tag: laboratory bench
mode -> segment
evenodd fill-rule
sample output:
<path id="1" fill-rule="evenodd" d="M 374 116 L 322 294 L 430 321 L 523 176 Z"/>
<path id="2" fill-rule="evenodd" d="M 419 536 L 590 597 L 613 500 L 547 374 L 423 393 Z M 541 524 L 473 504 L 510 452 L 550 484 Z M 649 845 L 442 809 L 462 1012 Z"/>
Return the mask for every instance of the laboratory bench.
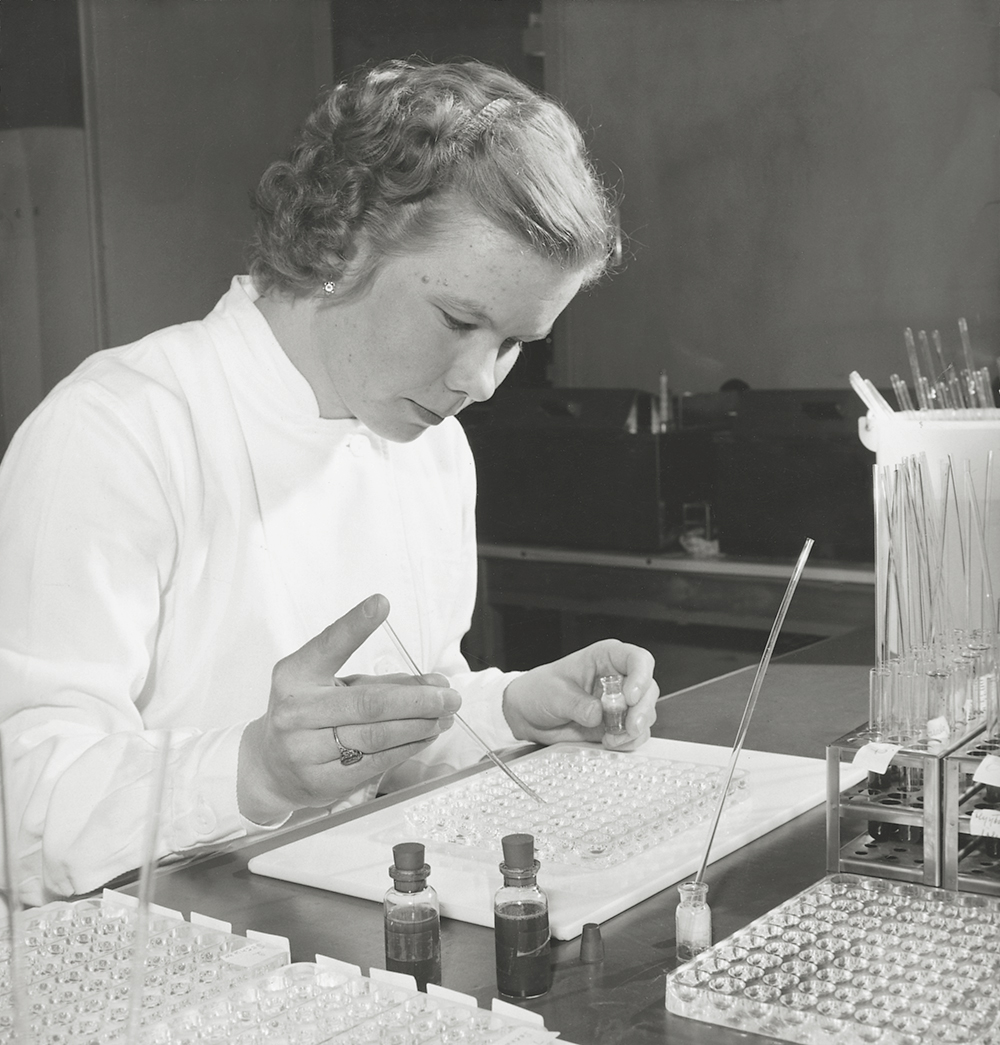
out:
<path id="1" fill-rule="evenodd" d="M 603 923 L 604 959 L 598 965 L 579 962 L 580 939 L 553 942 L 554 984 L 547 996 L 521 1004 L 544 1017 L 547 1027 L 574 1045 L 650 1045 L 669 1041 L 675 1045 L 723 1045 L 770 1040 L 669 1014 L 664 1005 L 665 974 L 677 966 L 673 923 L 678 891 L 672 886 Z M 191 910 L 230 922 L 238 934 L 250 929 L 288 937 L 293 961 L 310 961 L 319 953 L 369 969 L 384 966 L 382 907 L 378 903 L 251 874 L 247 866 L 249 857 L 298 837 L 373 811 L 371 805 L 284 834 L 171 869 L 162 869 L 155 882 L 154 902 L 190 915 Z M 827 745 L 867 717 L 867 681 L 873 646 L 872 606 L 856 617 L 857 628 L 772 660 L 745 748 L 823 759 Z M 825 873 L 825 810 L 823 803 L 709 866 L 706 874 L 716 942 L 819 880 Z M 755 671 L 752 666 L 661 698 L 653 735 L 728 747 L 733 743 Z M 475 997 L 487 1009 L 496 993 L 493 931 L 482 926 L 446 918 L 442 920 L 443 985 Z M 439 785 L 440 781 L 376 800 L 378 808 Z M 658 669 L 661 690 L 668 688 L 669 664 Z"/>

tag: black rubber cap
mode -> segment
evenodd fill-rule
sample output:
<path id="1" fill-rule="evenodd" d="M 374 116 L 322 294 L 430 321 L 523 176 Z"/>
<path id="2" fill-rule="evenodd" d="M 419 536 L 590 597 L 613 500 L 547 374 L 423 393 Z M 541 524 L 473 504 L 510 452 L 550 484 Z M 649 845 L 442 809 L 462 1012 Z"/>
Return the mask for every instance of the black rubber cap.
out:
<path id="1" fill-rule="evenodd" d="M 583 929 L 580 951 L 580 961 L 584 963 L 594 963 L 602 961 L 604 957 L 604 948 L 599 925 L 595 923 L 585 923 Z"/>
<path id="2" fill-rule="evenodd" d="M 393 846 L 393 858 L 395 866 L 398 870 L 413 871 L 420 871 L 424 865 L 425 857 L 425 845 L 417 842 L 404 842 Z"/>
<path id="3" fill-rule="evenodd" d="M 524 833 L 516 833 L 502 837 L 502 843 L 505 866 L 515 870 L 531 870 L 534 865 L 534 840 L 532 835 Z"/>

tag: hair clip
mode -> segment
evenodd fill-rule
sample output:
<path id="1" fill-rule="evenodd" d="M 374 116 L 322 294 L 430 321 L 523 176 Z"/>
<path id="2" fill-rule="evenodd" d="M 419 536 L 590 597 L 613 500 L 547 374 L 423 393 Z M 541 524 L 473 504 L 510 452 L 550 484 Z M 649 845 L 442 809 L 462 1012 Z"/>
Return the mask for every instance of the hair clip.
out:
<path id="1" fill-rule="evenodd" d="M 486 104 L 477 112 L 468 116 L 460 127 L 452 148 L 461 149 L 466 148 L 471 142 L 478 138 L 491 128 L 499 117 L 513 107 L 513 103 L 510 98 L 503 97 L 494 99 Z"/>
<path id="2" fill-rule="evenodd" d="M 477 132 L 484 131 L 512 106 L 512 101 L 504 96 L 492 100 L 484 106 L 474 117 Z"/>

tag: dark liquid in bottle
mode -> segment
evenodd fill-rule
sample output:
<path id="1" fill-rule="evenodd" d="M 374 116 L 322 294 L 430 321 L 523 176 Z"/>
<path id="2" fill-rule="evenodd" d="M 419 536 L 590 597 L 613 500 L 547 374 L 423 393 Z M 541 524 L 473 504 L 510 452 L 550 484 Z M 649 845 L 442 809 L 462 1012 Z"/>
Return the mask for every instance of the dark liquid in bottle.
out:
<path id="1" fill-rule="evenodd" d="M 547 993 L 551 986 L 552 974 L 550 959 L 550 938 L 547 908 L 536 902 L 514 902 L 499 905 L 495 912 L 495 933 L 497 986 L 500 993 L 510 997 L 533 998 Z"/>
<path id="2" fill-rule="evenodd" d="M 399 907 L 387 914 L 385 921 L 385 946 L 386 968 L 391 971 L 413 975 L 420 990 L 425 990 L 428 983 L 441 984 L 441 958 L 439 916 L 433 908 L 419 905 L 414 907 Z"/>

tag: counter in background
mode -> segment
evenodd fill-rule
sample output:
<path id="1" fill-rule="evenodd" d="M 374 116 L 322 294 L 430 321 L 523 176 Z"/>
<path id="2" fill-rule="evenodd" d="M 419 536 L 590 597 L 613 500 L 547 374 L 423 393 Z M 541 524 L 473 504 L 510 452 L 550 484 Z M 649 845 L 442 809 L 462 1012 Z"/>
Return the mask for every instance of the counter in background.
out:
<path id="1" fill-rule="evenodd" d="M 509 632 L 511 611 L 548 611 L 557 622 L 551 654 L 558 657 L 592 640 L 581 624 L 588 618 L 613 618 L 670 625 L 694 625 L 712 629 L 737 629 L 768 634 L 793 568 L 793 562 L 736 558 L 697 559 L 680 553 L 645 554 L 585 551 L 480 543 L 479 593 L 476 614 L 464 648 L 472 664 L 492 664 L 506 668 L 522 667 Z M 874 613 L 874 567 L 869 564 L 812 564 L 806 567 L 783 629 L 783 635 L 795 634 L 810 639 L 834 636 L 855 628 Z M 746 662 L 758 659 L 763 640 L 753 654 Z"/>

